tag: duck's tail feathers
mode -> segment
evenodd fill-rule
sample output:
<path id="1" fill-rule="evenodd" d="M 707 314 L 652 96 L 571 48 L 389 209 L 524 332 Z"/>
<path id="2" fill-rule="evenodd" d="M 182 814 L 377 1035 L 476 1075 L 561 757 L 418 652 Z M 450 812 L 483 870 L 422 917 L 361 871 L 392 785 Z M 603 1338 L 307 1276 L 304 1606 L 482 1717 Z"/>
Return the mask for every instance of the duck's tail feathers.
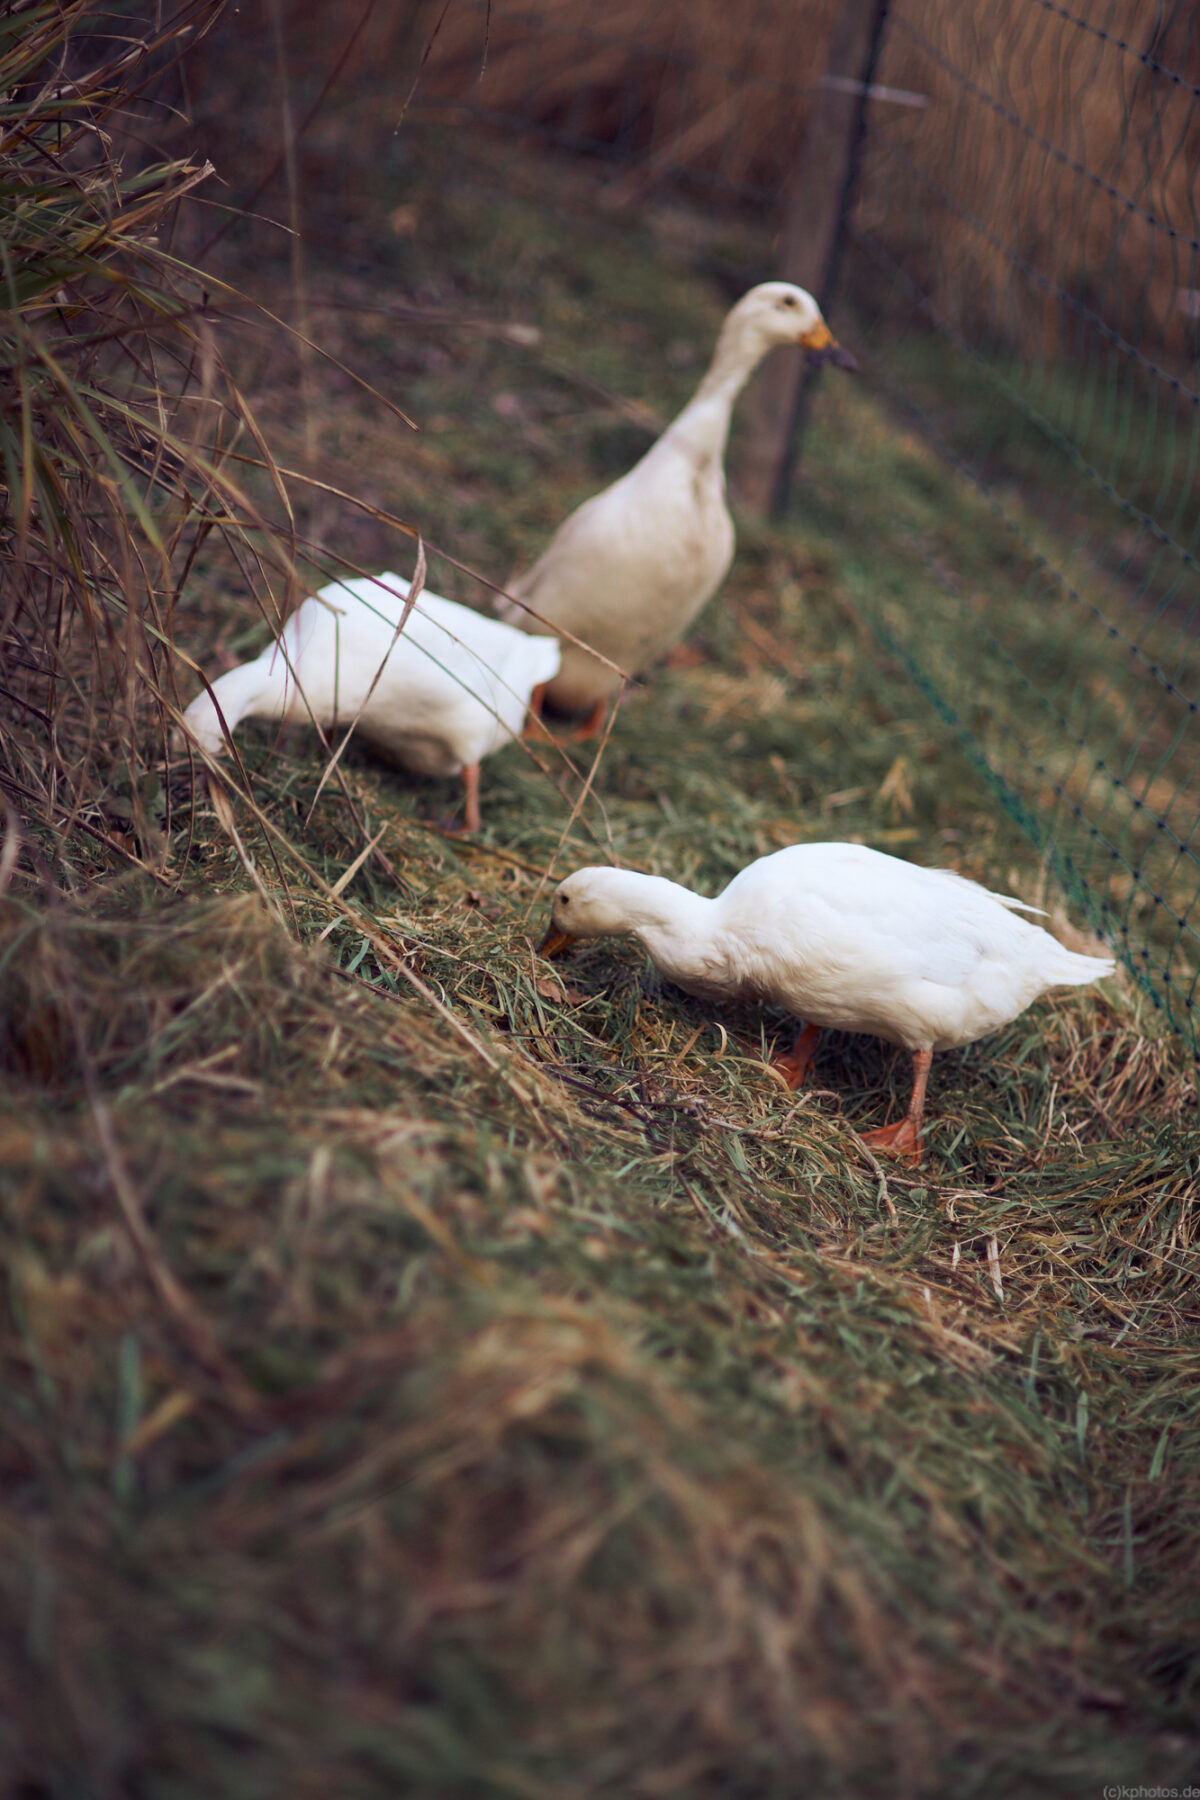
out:
<path id="1" fill-rule="evenodd" d="M 527 569 L 513 574 L 507 582 L 503 593 L 493 595 L 493 610 L 499 619 L 533 636 L 540 636 L 551 632 L 553 628 L 535 616 L 536 604 L 531 597 L 531 588 L 535 585 L 529 580 L 533 570 Z"/>
<path id="2" fill-rule="evenodd" d="M 1060 946 L 1058 955 L 1054 959 L 1051 979 L 1055 985 L 1085 985 L 1113 974 L 1116 968 L 1115 959 L 1079 954 L 1068 951 Z"/>
<path id="3" fill-rule="evenodd" d="M 533 636 L 528 639 L 531 646 L 530 657 L 532 685 L 550 681 L 558 674 L 561 666 L 562 643 L 558 638 Z"/>

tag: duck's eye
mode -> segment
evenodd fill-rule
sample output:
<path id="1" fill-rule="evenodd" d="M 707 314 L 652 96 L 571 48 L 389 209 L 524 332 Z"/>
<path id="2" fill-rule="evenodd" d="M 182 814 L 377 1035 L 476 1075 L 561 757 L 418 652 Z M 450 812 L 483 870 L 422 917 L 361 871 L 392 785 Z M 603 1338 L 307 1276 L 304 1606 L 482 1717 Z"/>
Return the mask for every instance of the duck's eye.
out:
<path id="1" fill-rule="evenodd" d="M 798 304 L 795 296 L 788 295 L 783 297 L 781 304 L 786 307 L 791 308 L 795 308 Z"/>
<path id="2" fill-rule="evenodd" d="M 560 898 L 560 903 L 563 908 L 569 906 L 570 900 L 569 896 L 561 895 Z"/>

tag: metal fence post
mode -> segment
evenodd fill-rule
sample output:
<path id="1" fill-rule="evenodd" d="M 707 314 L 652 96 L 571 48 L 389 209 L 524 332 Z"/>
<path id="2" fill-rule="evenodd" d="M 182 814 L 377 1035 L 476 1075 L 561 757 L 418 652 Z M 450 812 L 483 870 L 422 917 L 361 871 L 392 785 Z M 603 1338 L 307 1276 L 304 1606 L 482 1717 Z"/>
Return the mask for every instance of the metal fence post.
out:
<path id="1" fill-rule="evenodd" d="M 777 276 L 808 289 L 824 308 L 830 301 L 840 241 L 863 133 L 868 89 L 878 60 L 888 0 L 843 0 L 829 42 L 827 64 L 797 156 L 783 190 Z M 804 363 L 793 353 L 775 351 L 756 377 L 742 410 L 747 432 L 734 476 L 734 493 L 745 509 L 763 516 L 781 511 L 787 499 L 806 384 Z"/>

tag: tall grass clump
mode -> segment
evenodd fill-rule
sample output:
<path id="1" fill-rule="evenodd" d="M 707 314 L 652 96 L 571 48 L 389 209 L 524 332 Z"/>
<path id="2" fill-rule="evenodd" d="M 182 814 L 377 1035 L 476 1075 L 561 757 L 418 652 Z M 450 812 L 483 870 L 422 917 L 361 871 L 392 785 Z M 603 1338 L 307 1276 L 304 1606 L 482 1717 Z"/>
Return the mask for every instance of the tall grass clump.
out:
<path id="1" fill-rule="evenodd" d="M 200 275 L 172 252 L 172 230 L 179 202 L 213 173 L 199 157 L 159 160 L 136 134 L 157 118 L 154 98 L 186 49 L 213 29 L 225 0 L 195 0 L 128 23 L 83 0 L 10 7 L 0 37 L 0 439 L 6 502 L 0 532 L 0 766 L 12 848 L 20 813 L 60 865 L 68 838 L 138 862 L 155 861 L 165 797 L 151 765 L 162 756 L 173 692 L 169 654 L 175 601 L 197 549 L 212 527 L 246 517 L 222 464 L 239 419 L 239 399 L 223 376 Z"/>

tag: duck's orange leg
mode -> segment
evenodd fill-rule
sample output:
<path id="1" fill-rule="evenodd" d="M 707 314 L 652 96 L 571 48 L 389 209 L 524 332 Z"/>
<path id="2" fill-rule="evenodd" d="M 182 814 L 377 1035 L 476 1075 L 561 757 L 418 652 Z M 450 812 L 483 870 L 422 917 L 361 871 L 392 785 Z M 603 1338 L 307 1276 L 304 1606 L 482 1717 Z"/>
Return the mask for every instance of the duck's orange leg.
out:
<path id="1" fill-rule="evenodd" d="M 770 1066 L 781 1074 L 789 1087 L 794 1090 L 801 1087 L 806 1082 L 820 1036 L 820 1027 L 807 1022 L 799 1032 L 790 1050 L 773 1058 Z"/>
<path id="2" fill-rule="evenodd" d="M 582 742 L 601 734 L 607 710 L 607 701 L 602 699 L 597 701 L 591 712 L 586 719 L 568 734 L 568 742 Z"/>
<path id="3" fill-rule="evenodd" d="M 464 828 L 466 832 L 475 833 L 481 830 L 482 823 L 479 802 L 479 787 L 480 773 L 479 762 L 464 766 L 462 771 L 465 794 Z"/>
<path id="4" fill-rule="evenodd" d="M 521 734 L 523 738 L 538 736 L 544 737 L 548 730 L 541 715 L 547 683 L 543 682 L 535 685 L 532 689 L 528 706 L 526 720 Z"/>
<path id="5" fill-rule="evenodd" d="M 560 743 L 581 742 L 596 737 L 601 733 L 607 710 L 607 700 L 600 699 L 583 721 L 568 730 L 551 733 L 542 712 L 543 702 L 547 684 L 542 683 L 535 687 L 531 694 L 526 723 L 522 733 L 523 738 L 552 736 Z"/>
<path id="6" fill-rule="evenodd" d="M 906 1157 L 915 1163 L 920 1163 L 923 1149 L 920 1133 L 923 1116 L 927 1081 L 932 1059 L 932 1050 L 918 1050 L 913 1052 L 914 1077 L 912 1094 L 908 1111 L 904 1118 L 890 1125 L 859 1134 L 864 1144 L 871 1148 Z"/>

